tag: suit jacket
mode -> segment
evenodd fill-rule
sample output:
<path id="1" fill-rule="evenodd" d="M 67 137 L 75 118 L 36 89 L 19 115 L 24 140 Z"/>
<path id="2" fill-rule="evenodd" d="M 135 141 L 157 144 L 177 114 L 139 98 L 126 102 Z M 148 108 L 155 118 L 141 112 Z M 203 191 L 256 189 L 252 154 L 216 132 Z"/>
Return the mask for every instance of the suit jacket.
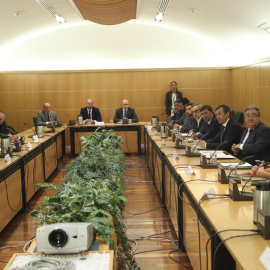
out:
<path id="1" fill-rule="evenodd" d="M 194 117 L 193 116 L 189 116 L 189 117 L 184 113 L 180 120 L 176 121 L 175 120 L 175 124 L 178 124 L 182 126 L 181 131 L 182 132 L 187 133 L 185 132 L 189 132 L 191 128 L 191 124 Z"/>
<path id="2" fill-rule="evenodd" d="M 96 120 L 98 122 L 102 122 L 102 119 L 101 114 L 99 110 L 99 108 L 93 107 L 92 108 L 92 120 Z M 88 112 L 87 107 L 83 107 L 85 108 L 81 108 L 80 114 L 83 116 L 83 120 L 84 120 L 88 119 Z"/>
<path id="3" fill-rule="evenodd" d="M 42 111 L 39 111 L 37 117 L 37 123 L 38 125 L 43 124 L 41 125 L 46 125 L 46 122 L 48 122 L 48 118 L 46 113 L 43 109 Z M 59 119 L 54 111 L 52 111 L 48 114 L 50 115 L 50 120 L 53 121 L 60 122 L 60 119 Z"/>
<path id="4" fill-rule="evenodd" d="M 253 158 L 247 159 L 246 161 L 251 163 L 255 165 L 256 164 L 255 160 L 259 160 L 270 161 L 270 128 L 263 123 L 261 121 L 254 129 L 247 139 L 244 145 L 243 146 L 243 150 L 239 150 L 238 155 L 239 159 L 243 160 L 242 159 L 251 155 L 255 155 L 255 157 Z M 242 143 L 248 131 L 248 129 L 246 129 L 242 134 L 240 141 L 240 143 Z"/>
<path id="5" fill-rule="evenodd" d="M 4 121 L 0 126 L 0 136 L 2 136 L 4 134 L 9 134 L 9 130 L 8 130 L 6 122 Z"/>
<path id="6" fill-rule="evenodd" d="M 130 118 L 133 123 L 138 122 L 138 119 L 134 109 L 132 108 L 128 108 L 127 113 L 127 117 L 129 120 Z M 114 117 L 114 123 L 116 123 L 123 119 L 123 108 L 117 108 Z"/>
<path id="7" fill-rule="evenodd" d="M 166 114 L 170 116 L 171 115 L 172 99 L 172 91 L 168 91 L 166 94 L 165 104 L 166 106 Z M 177 90 L 176 93 L 176 99 L 182 99 L 182 93 Z"/>
<path id="8" fill-rule="evenodd" d="M 184 113 L 185 112 L 181 110 L 179 111 L 172 116 L 171 119 L 171 120 L 176 121 L 176 120 L 180 120 Z"/>
<path id="9" fill-rule="evenodd" d="M 195 117 L 193 117 L 191 122 L 191 126 L 190 130 L 194 130 L 194 132 L 201 132 L 203 127 L 203 123 L 205 122 L 201 116 L 201 118 L 199 123 L 199 127 L 198 124 L 198 123 Z"/>
<path id="10" fill-rule="evenodd" d="M 220 129 L 220 125 L 217 120 L 215 115 L 213 115 L 211 122 L 209 126 L 208 131 L 207 132 L 207 127 L 208 123 L 205 121 L 203 122 L 201 130 L 197 137 L 200 139 L 203 137 L 204 140 L 206 140 L 214 138 L 216 136 Z"/>
<path id="11" fill-rule="evenodd" d="M 228 122 L 224 131 L 224 134 L 222 142 L 228 141 L 229 142 L 222 145 L 220 145 L 220 140 L 221 128 L 223 128 L 223 125 L 220 125 L 220 130 L 215 137 L 209 140 L 206 140 L 206 145 L 207 149 L 214 149 L 224 150 L 230 153 L 232 153 L 231 148 L 232 144 L 238 144 L 243 130 L 239 123 L 230 118 Z"/>

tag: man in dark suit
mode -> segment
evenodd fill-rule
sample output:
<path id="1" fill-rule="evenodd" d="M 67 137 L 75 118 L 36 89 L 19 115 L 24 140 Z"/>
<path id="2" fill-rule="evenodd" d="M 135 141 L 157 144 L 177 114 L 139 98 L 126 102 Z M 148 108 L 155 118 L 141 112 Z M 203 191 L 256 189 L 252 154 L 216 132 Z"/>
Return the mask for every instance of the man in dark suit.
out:
<path id="1" fill-rule="evenodd" d="M 45 125 L 53 124 L 55 122 L 61 122 L 54 111 L 51 111 L 51 105 L 48 103 L 44 103 L 43 106 L 43 110 L 39 111 L 37 117 L 37 123 L 38 125 L 42 125 L 47 126 Z"/>
<path id="2" fill-rule="evenodd" d="M 191 123 L 191 127 L 189 131 L 190 133 L 194 133 L 201 132 L 204 121 L 201 114 L 200 110 L 202 106 L 202 105 L 198 103 L 194 103 L 191 108 L 191 111 L 193 115 L 193 118 Z"/>
<path id="3" fill-rule="evenodd" d="M 82 108 L 81 109 L 80 113 L 83 117 L 83 123 L 94 123 L 95 121 L 100 122 L 102 122 L 102 119 L 101 114 L 99 110 L 100 109 L 95 107 L 94 108 L 92 99 L 88 99 L 86 103 L 86 107 Z"/>
<path id="4" fill-rule="evenodd" d="M 231 111 L 229 106 L 225 105 L 219 105 L 216 109 L 215 114 L 216 112 L 216 117 L 220 125 L 220 129 L 216 136 L 214 138 L 204 141 L 200 141 L 199 145 L 208 149 L 214 149 L 224 150 L 229 152 L 232 153 L 231 148 L 231 146 L 235 143 L 239 143 L 241 135 L 243 130 L 241 126 L 237 122 L 230 118 L 231 114 Z"/>
<path id="5" fill-rule="evenodd" d="M 202 139 L 206 140 L 214 138 L 216 136 L 220 129 L 220 125 L 213 112 L 213 111 L 212 107 L 208 105 L 205 105 L 200 108 L 200 110 L 201 114 L 204 121 L 200 130 L 200 132 L 196 132 L 198 133 L 192 135 L 192 139 Z"/>
<path id="6" fill-rule="evenodd" d="M 242 134 L 239 144 L 232 144 L 232 150 L 237 156 L 241 160 L 249 156 L 254 155 L 254 157 L 246 159 L 246 161 L 254 165 L 256 164 L 255 160 L 259 160 L 263 161 L 263 160 L 267 162 L 270 161 L 270 128 L 261 122 L 260 115 L 261 115 L 260 111 L 258 107 L 253 105 L 246 108 L 244 112 L 245 121 L 248 127 Z"/>
<path id="7" fill-rule="evenodd" d="M 124 99 L 122 102 L 122 106 L 124 107 L 116 109 L 116 111 L 114 117 L 114 123 L 121 122 L 123 122 L 123 119 L 129 119 L 129 122 L 132 123 L 138 122 L 138 119 L 134 109 L 129 107 L 129 103 L 128 100 Z"/>
<path id="8" fill-rule="evenodd" d="M 8 127 L 5 121 L 5 113 L 2 111 L 0 111 L 0 143 L 1 141 L 1 136 L 5 134 L 9 136 L 10 139 L 17 139 L 18 137 L 19 136 L 10 134 Z"/>
<path id="9" fill-rule="evenodd" d="M 192 108 L 193 103 L 187 103 L 189 104 L 185 104 L 185 112 L 181 118 L 178 120 L 173 122 L 175 122 L 174 128 L 176 129 L 180 129 L 181 132 L 189 132 L 189 131 L 191 128 L 192 119 L 194 118 L 192 114 L 191 108 Z"/>

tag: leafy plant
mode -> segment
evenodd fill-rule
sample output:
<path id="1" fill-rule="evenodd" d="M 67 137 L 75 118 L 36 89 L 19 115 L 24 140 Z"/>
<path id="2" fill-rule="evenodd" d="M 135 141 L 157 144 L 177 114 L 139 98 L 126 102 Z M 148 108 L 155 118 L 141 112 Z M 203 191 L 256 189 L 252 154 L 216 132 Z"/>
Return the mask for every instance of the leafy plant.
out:
<path id="1" fill-rule="evenodd" d="M 76 160 L 72 161 L 62 183 L 58 188 L 51 183 L 44 183 L 42 182 L 35 185 L 44 188 L 50 188 L 56 192 L 54 196 L 44 198 L 44 203 L 31 213 L 41 224 L 45 224 L 69 222 L 88 222 L 92 223 L 96 234 L 101 236 L 111 249 L 114 249 L 114 241 L 108 236 L 116 232 L 119 245 L 122 247 L 117 250 L 122 250 L 127 263 L 130 269 L 139 269 L 139 268 L 132 254 L 132 250 L 126 234 L 121 211 L 123 208 L 123 203 L 129 203 L 123 194 L 126 189 L 124 183 L 125 179 L 124 175 L 126 166 L 125 157 L 122 151 L 123 140 L 115 135 L 111 130 L 98 129 L 88 137 L 82 135 L 81 139 L 83 147 L 83 152 L 78 156 Z M 114 231 L 108 217 L 112 217 L 115 227 Z"/>

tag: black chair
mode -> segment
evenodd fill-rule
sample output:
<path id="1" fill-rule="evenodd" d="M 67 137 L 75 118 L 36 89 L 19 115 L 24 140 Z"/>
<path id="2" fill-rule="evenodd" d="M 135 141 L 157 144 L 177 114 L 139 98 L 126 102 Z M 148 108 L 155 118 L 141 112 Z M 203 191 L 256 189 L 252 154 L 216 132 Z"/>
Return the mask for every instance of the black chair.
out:
<path id="1" fill-rule="evenodd" d="M 233 117 L 234 120 L 241 124 L 245 123 L 244 122 L 244 119 L 243 112 L 236 112 Z"/>
<path id="2" fill-rule="evenodd" d="M 10 126 L 7 126 L 7 129 L 9 133 L 13 135 L 18 134 L 18 132 L 16 132 L 14 128 Z"/>

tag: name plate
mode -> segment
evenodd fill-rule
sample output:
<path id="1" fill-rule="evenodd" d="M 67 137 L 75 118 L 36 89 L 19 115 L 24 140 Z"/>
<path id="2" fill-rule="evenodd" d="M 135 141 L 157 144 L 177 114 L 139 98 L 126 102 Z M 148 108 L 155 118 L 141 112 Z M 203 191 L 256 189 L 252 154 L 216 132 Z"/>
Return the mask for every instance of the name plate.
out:
<path id="1" fill-rule="evenodd" d="M 6 156 L 5 154 L 4 161 L 7 162 L 11 161 L 11 158 L 9 154 L 7 154 Z"/>
<path id="2" fill-rule="evenodd" d="M 32 140 L 32 141 L 37 142 L 38 142 L 38 136 L 37 135 L 33 135 Z"/>
<path id="3" fill-rule="evenodd" d="M 192 169 L 191 165 L 189 165 L 185 172 L 187 175 L 191 175 L 195 174 L 193 169 Z"/>
<path id="4" fill-rule="evenodd" d="M 175 151 L 174 150 L 173 157 L 174 159 L 178 159 L 179 157 L 177 152 Z"/>

